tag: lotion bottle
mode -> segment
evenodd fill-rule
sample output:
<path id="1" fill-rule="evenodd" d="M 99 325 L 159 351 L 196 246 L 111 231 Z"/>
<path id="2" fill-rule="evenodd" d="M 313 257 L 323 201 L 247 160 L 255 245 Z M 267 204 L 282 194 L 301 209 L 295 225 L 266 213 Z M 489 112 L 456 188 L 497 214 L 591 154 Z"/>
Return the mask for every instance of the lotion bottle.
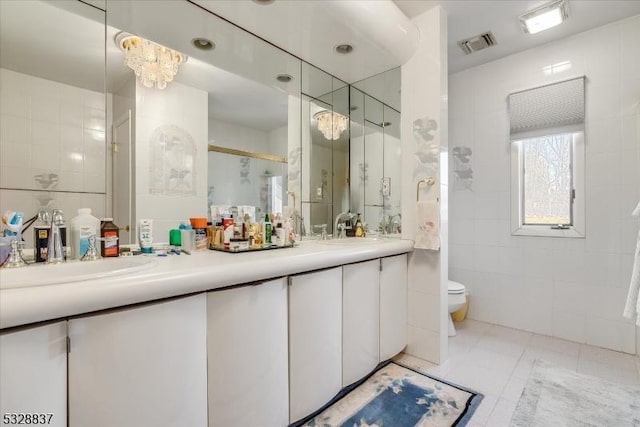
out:
<path id="1" fill-rule="evenodd" d="M 150 219 L 140 219 L 138 225 L 138 238 L 140 249 L 143 254 L 152 254 L 152 247 L 153 237 L 152 231 L 153 221 Z"/>

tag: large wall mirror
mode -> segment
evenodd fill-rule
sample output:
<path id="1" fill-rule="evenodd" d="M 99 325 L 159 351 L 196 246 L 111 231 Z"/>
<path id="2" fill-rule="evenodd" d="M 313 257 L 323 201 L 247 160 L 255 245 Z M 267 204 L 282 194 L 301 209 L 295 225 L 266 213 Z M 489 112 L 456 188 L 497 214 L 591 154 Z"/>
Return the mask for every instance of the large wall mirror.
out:
<path id="1" fill-rule="evenodd" d="M 110 136 L 105 120 L 110 102 L 105 96 L 105 14 L 102 10 L 78 1 L 2 1 L 0 6 L 0 202 L 2 211 L 13 210 L 24 212 L 25 219 L 33 216 L 42 208 L 62 208 L 69 218 L 81 207 L 91 207 L 98 217 L 106 214 L 106 142 Z M 25 233 L 26 246 L 32 246 L 32 233 Z"/>
<path id="2" fill-rule="evenodd" d="M 394 178 L 399 145 L 399 113 L 393 102 L 384 99 L 394 73 L 376 76 L 351 86 L 269 44 L 192 3 L 159 1 L 107 2 L 108 12 L 77 0 L 43 1 L 0 2 L 0 164 L 0 202 L 2 210 L 21 210 L 30 218 L 41 208 L 61 208 L 69 221 L 80 207 L 90 207 L 96 217 L 112 216 L 121 229 L 121 244 L 136 242 L 135 225 L 140 218 L 154 218 L 154 240 L 166 242 L 168 230 L 192 216 L 211 216 L 211 204 L 222 210 L 231 205 L 254 206 L 256 219 L 266 211 L 296 217 L 296 228 L 302 233 L 320 232 L 316 226 L 324 224 L 332 234 L 336 216 L 343 211 L 361 212 L 372 231 L 397 212 L 400 177 Z M 163 57 L 167 66 L 154 71 L 145 66 L 144 55 Z M 368 165 L 370 187 L 355 185 L 360 163 Z M 380 193 L 380 178 L 391 176 L 391 197 Z"/>
<path id="3" fill-rule="evenodd" d="M 338 214 L 349 209 L 349 142 L 350 138 L 349 113 L 349 88 L 348 84 L 304 62 L 302 69 L 302 148 L 303 157 L 302 178 L 302 210 L 307 231 L 311 234 L 321 234 L 323 227 L 329 234 L 333 233 L 334 220 Z"/>
<path id="4" fill-rule="evenodd" d="M 351 113 L 350 175 L 351 207 L 353 211 L 361 213 L 370 230 L 383 234 L 399 236 L 401 229 L 401 169 L 402 153 L 401 149 L 399 100 L 400 76 L 399 69 L 394 69 L 353 85 L 350 89 Z M 357 87 L 368 90 L 381 98 L 376 98 Z"/>
<path id="5" fill-rule="evenodd" d="M 296 194 L 300 194 L 299 185 L 289 170 L 291 156 L 299 156 L 301 64 L 299 60 L 190 3 L 180 2 L 109 2 L 107 24 L 107 60 L 108 91 L 113 94 L 113 120 L 115 141 L 118 149 L 113 155 L 114 218 L 121 224 L 135 224 L 139 218 L 154 218 L 157 235 L 162 237 L 180 221 L 195 216 L 211 216 L 211 205 L 215 214 L 228 212 L 231 206 L 251 206 L 256 221 L 267 212 L 290 214 Z M 143 48 L 168 49 L 178 65 L 175 75 L 163 88 L 147 83 L 124 63 L 121 38 L 134 34 L 144 40 L 132 39 L 131 43 L 141 43 Z M 136 55 L 135 49 L 129 49 L 128 55 Z M 130 162 L 131 174 L 124 173 Z M 175 25 L 186 21 L 190 25 Z M 145 13 L 150 7 L 154 14 Z"/>

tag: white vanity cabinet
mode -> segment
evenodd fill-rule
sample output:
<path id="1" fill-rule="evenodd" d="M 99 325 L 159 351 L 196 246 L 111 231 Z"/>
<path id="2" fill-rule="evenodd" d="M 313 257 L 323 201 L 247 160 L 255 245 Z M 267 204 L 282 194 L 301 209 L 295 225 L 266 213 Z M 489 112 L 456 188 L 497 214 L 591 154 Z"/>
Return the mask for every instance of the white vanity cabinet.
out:
<path id="1" fill-rule="evenodd" d="M 288 369 L 287 282 L 286 277 L 265 282 L 226 290 L 209 292 L 207 296 L 208 324 L 208 373 L 209 427 L 238 426 L 285 426 L 289 424 L 288 401 Z"/>
<path id="2" fill-rule="evenodd" d="M 342 364 L 342 387 L 347 386 L 361 379 L 373 370 L 379 362 L 380 298 L 380 259 L 370 261 L 347 265 L 343 266 L 343 300 L 342 315 L 343 319 L 342 332 L 343 353 Z"/>
<path id="3" fill-rule="evenodd" d="M 407 276 L 407 255 L 403 254 L 381 259 L 380 284 L 380 361 L 386 360 L 394 356 L 403 350 L 407 344 L 407 289 L 408 285 Z"/>
<path id="4" fill-rule="evenodd" d="M 35 424 L 33 415 L 37 416 L 37 423 L 52 426 L 67 426 L 67 321 L 61 321 L 50 324 L 0 333 L 0 414 L 3 418 L 0 425 L 23 424 Z"/>
<path id="5" fill-rule="evenodd" d="M 184 426 L 207 426 L 206 305 L 206 293 L 108 312 L 69 320 L 70 351 L 69 356 L 69 426 L 73 427 Z"/>
<path id="6" fill-rule="evenodd" d="M 338 267 L 306 274 L 302 274 L 289 277 L 289 358 L 290 422 L 296 421 L 317 410 L 333 398 L 341 390 L 342 378 L 341 367 L 342 361 L 342 267 Z"/>

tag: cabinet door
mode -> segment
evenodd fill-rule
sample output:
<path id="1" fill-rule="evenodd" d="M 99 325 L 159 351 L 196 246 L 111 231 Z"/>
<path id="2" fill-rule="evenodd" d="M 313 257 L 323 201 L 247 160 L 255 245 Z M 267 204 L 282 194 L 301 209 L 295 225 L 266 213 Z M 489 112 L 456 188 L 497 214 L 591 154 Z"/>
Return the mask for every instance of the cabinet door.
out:
<path id="1" fill-rule="evenodd" d="M 290 421 L 294 422 L 310 414 L 331 400 L 341 388 L 342 341 L 341 337 L 342 297 L 342 267 L 290 277 L 289 296 L 289 303 L 290 411 Z"/>
<path id="2" fill-rule="evenodd" d="M 213 427 L 236 426 L 288 426 L 288 397 L 287 286 L 286 278 L 281 278 L 257 285 L 208 293 L 208 357 L 209 425 Z"/>
<path id="3" fill-rule="evenodd" d="M 9 414 L 8 422 L 0 421 L 0 425 L 18 424 L 19 419 L 13 420 L 10 414 L 45 414 L 45 420 L 38 416 L 38 423 L 53 426 L 67 426 L 67 322 L 63 321 L 47 325 L 0 334 L 0 415 Z M 35 424 L 35 422 L 27 422 L 23 419 L 21 424 Z"/>
<path id="4" fill-rule="evenodd" d="M 380 260 L 376 260 L 343 266 L 343 332 L 342 385 L 347 386 L 362 378 L 372 371 L 379 362 L 379 305 L 380 289 L 379 284 Z"/>
<path id="5" fill-rule="evenodd" d="M 201 427 L 207 425 L 206 309 L 206 293 L 194 296 L 125 309 L 69 321 L 69 334 L 71 342 L 69 357 L 69 427 L 95 427 L 186 426 Z"/>
<path id="6" fill-rule="evenodd" d="M 403 350 L 407 343 L 407 254 L 399 255 L 381 259 L 380 286 L 380 361 L 386 360 L 394 356 Z"/>

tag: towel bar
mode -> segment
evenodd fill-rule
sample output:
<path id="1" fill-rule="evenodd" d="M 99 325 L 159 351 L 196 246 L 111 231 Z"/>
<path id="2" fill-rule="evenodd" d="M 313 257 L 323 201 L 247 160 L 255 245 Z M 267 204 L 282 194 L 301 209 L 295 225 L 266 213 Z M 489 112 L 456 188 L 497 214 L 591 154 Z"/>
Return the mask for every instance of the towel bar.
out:
<path id="1" fill-rule="evenodd" d="M 432 186 L 436 183 L 435 178 L 431 177 L 428 177 L 430 178 L 420 180 L 417 182 L 416 197 L 416 201 L 419 201 L 419 194 L 421 184 L 425 184 L 429 186 Z"/>

